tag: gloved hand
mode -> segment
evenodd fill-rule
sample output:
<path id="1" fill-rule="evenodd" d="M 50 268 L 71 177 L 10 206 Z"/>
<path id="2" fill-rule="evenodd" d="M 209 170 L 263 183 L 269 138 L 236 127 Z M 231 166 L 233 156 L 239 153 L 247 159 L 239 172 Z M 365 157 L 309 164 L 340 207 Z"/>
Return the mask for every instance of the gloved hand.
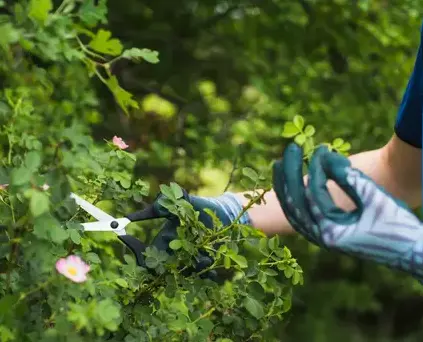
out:
<path id="1" fill-rule="evenodd" d="M 358 170 L 352 168 L 348 159 L 334 152 L 329 152 L 326 147 L 319 147 L 313 155 L 310 163 L 308 185 L 304 186 L 302 173 L 303 151 L 297 144 L 291 144 L 284 150 L 283 159 L 274 163 L 273 174 L 274 189 L 284 213 L 294 229 L 310 241 L 317 245 L 349 254 L 356 257 L 368 259 L 409 273 L 422 282 L 423 276 L 423 224 L 402 201 L 395 199 L 368 177 Z M 334 180 L 351 198 L 358 208 L 351 212 L 345 212 L 335 205 L 328 191 L 326 184 L 328 179 Z"/>
<path id="2" fill-rule="evenodd" d="M 190 195 L 183 191 L 185 200 L 193 206 L 194 210 L 199 212 L 199 220 L 208 228 L 213 228 L 213 223 L 211 217 L 203 210 L 207 208 L 213 212 L 225 226 L 231 224 L 239 215 L 243 209 L 241 204 L 237 198 L 233 193 L 227 192 L 220 196 L 215 198 L 194 196 Z M 169 248 L 169 244 L 172 240 L 177 239 L 177 229 L 179 225 L 179 219 L 175 216 L 170 215 L 163 227 L 153 240 L 152 245 L 159 249 L 171 254 L 174 252 Z M 200 271 L 210 266 L 213 262 L 212 258 L 204 253 L 199 253 L 201 254 L 197 257 L 195 271 Z M 217 280 L 217 272 L 213 270 L 202 275 L 203 278 L 209 278 L 213 280 Z M 246 212 L 240 218 L 239 223 L 244 224 L 250 224 L 250 218 Z M 152 206 L 157 210 L 163 210 L 163 208 L 159 203 L 160 193 Z"/>

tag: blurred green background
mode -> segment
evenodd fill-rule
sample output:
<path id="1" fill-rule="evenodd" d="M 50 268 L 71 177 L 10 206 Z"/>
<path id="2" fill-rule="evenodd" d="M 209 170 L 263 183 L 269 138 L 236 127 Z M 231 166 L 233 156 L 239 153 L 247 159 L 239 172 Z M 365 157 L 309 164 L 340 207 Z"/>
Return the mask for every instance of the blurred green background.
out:
<path id="1" fill-rule="evenodd" d="M 113 71 L 118 77 L 122 86 L 135 94 L 142 106 L 128 116 L 117 107 L 108 89 L 94 80 L 101 107 L 100 112 L 87 112 L 87 119 L 94 126 L 97 139 L 120 135 L 137 154 L 139 161 L 135 172 L 151 182 L 153 195 L 160 184 L 175 180 L 188 189 L 203 195 L 217 195 L 223 192 L 231 177 L 232 190 L 238 189 L 239 168 L 249 166 L 259 170 L 267 170 L 272 161 L 279 157 L 287 141 L 280 137 L 284 123 L 298 113 L 317 128 L 316 140 L 321 142 L 340 137 L 352 144 L 352 153 L 380 147 L 392 136 L 397 109 L 413 66 L 420 39 L 420 27 L 423 16 L 423 1 L 417 0 L 348 0 L 238 1 L 200 0 L 132 0 L 120 1 L 110 0 L 108 4 L 111 31 L 128 47 L 139 46 L 160 51 L 160 63 L 154 65 L 121 61 L 116 64 Z M 305 270 L 305 285 L 297 291 L 293 309 L 280 341 L 342 342 L 381 341 L 423 341 L 423 292 L 421 286 L 409 276 L 365 262 L 323 251 L 296 237 L 283 238 Z M 68 82 L 78 82 L 78 73 L 85 70 L 70 72 Z"/>

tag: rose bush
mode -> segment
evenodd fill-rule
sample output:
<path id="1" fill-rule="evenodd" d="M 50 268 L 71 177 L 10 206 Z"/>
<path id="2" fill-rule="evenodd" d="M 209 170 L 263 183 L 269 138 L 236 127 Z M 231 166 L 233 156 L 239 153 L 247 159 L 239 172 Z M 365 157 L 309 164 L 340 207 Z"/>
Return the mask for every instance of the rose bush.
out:
<path id="1" fill-rule="evenodd" d="M 73 191 L 113 215 L 120 216 L 143 207 L 149 192 L 149 183 L 132 175 L 137 158 L 123 137 L 102 137 L 101 141 L 92 138 L 92 128 L 99 120 L 99 103 L 91 78 L 97 79 L 112 92 L 121 109 L 127 113 L 139 105 L 133 95 L 122 88 L 113 72 L 114 63 L 121 59 L 155 64 L 159 62 L 158 53 L 147 48 L 126 47 L 105 28 L 107 11 L 106 2 L 66 0 L 55 6 L 51 0 L 32 0 L 9 3 L 0 1 L 3 10 L 0 19 L 0 74 L 3 87 L 0 93 L 0 218 L 1 227 L 0 262 L 0 340 L 5 341 L 189 341 L 273 341 L 286 312 L 290 310 L 293 285 L 302 284 L 302 271 L 287 247 L 281 245 L 278 237 L 267 238 L 257 230 L 237 223 L 225 227 L 214 218 L 215 228 L 209 231 L 199 222 L 192 208 L 179 198 L 180 188 L 175 184 L 160 186 L 163 192 L 171 201 L 171 208 L 181 220 L 173 255 L 147 247 L 145 268 L 137 266 L 134 258 L 111 233 L 82 233 L 80 223 L 93 219 L 77 207 L 69 195 Z M 209 252 L 215 261 L 209 268 L 224 270 L 226 282 L 218 283 L 201 278 L 200 274 L 182 275 L 180 270 L 192 264 L 200 248 Z M 244 168 L 245 188 L 257 190 L 250 204 L 260 201 L 269 184 L 265 177 L 251 169 Z M 142 240 L 150 236 L 146 231 L 160 228 L 162 222 L 131 223 L 128 231 Z"/>

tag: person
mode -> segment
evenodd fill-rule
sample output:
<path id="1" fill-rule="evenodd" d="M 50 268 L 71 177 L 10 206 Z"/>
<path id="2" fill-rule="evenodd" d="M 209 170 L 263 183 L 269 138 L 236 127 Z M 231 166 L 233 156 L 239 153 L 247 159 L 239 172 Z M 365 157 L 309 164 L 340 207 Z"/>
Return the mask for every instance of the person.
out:
<path id="1" fill-rule="evenodd" d="M 316 245 L 336 251 L 371 260 L 407 272 L 420 280 L 423 275 L 423 225 L 410 209 L 419 207 L 422 203 L 422 137 L 423 57 L 421 39 L 413 69 L 402 99 L 391 139 L 382 147 L 352 155 L 347 158 L 320 146 L 314 153 L 311 160 L 308 175 L 302 176 L 302 150 L 297 144 L 291 144 L 285 149 L 282 159 L 275 162 L 273 170 L 273 189 L 264 196 L 267 203 L 253 206 L 240 219 L 241 223 L 251 225 L 262 230 L 266 235 L 299 233 Z M 214 211 L 224 224 L 228 224 L 234 220 L 248 202 L 243 193 L 227 192 L 215 198 L 209 198 L 190 195 L 189 200 L 195 209 L 200 212 L 200 219 L 204 222 L 209 220 L 202 209 L 208 208 Z M 168 222 L 152 243 L 165 250 L 169 243 L 175 236 L 177 222 Z"/>

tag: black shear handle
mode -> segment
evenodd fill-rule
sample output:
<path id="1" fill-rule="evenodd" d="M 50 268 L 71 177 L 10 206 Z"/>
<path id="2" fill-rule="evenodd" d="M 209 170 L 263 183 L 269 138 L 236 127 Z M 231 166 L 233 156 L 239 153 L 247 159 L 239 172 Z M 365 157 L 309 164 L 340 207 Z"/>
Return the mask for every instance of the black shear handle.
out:
<path id="1" fill-rule="evenodd" d="M 131 251 L 135 256 L 138 267 L 139 266 L 145 267 L 144 256 L 142 253 L 146 250 L 147 245 L 142 242 L 136 238 L 130 235 L 119 235 L 118 237 Z"/>
<path id="2" fill-rule="evenodd" d="M 131 222 L 140 221 L 158 218 L 165 217 L 165 216 L 160 215 L 160 213 L 155 209 L 154 205 L 149 205 L 148 207 L 142 210 L 137 211 L 133 213 L 126 215 L 126 219 L 127 217 Z"/>
<path id="3" fill-rule="evenodd" d="M 159 193 L 153 203 L 149 205 L 146 208 L 127 215 L 126 216 L 131 222 L 147 220 L 151 219 L 164 218 L 172 218 L 176 217 L 167 210 L 159 205 L 159 200 L 163 195 Z M 189 201 L 189 196 L 186 190 L 182 188 L 183 194 L 183 198 Z"/>

